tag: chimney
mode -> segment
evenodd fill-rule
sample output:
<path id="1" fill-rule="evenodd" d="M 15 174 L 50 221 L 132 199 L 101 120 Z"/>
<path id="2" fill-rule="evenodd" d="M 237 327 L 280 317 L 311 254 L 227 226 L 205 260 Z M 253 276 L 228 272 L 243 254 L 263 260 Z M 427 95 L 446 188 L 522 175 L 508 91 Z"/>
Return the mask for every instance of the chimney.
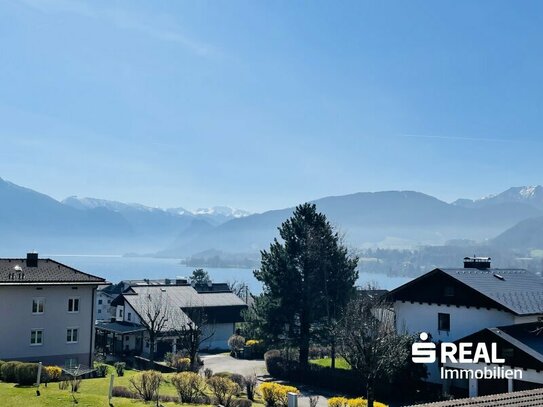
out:
<path id="1" fill-rule="evenodd" d="M 38 267 L 38 253 L 34 252 L 30 253 L 27 253 L 26 264 L 27 267 Z"/>
<path id="2" fill-rule="evenodd" d="M 463 261 L 464 261 L 464 268 L 486 269 L 489 269 L 491 265 L 491 258 L 489 257 L 478 257 L 474 256 L 472 257 L 465 257 Z"/>

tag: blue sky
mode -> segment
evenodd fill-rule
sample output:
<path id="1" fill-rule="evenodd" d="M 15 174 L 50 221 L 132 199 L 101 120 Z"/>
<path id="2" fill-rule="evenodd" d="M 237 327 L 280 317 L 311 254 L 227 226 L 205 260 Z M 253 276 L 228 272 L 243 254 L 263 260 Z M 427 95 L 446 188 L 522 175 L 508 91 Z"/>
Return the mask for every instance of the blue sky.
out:
<path id="1" fill-rule="evenodd" d="M 314 198 L 364 191 L 400 189 L 418 190 L 448 201 L 461 197 L 478 197 L 514 186 L 542 183 L 543 119 L 543 2 L 458 1 L 367 1 L 153 1 L 5 0 L 0 2 L 0 177 L 62 199 L 69 195 L 92 196 L 166 207 L 183 206 L 190 208 L 224 204 L 256 211 L 289 206 Z"/>

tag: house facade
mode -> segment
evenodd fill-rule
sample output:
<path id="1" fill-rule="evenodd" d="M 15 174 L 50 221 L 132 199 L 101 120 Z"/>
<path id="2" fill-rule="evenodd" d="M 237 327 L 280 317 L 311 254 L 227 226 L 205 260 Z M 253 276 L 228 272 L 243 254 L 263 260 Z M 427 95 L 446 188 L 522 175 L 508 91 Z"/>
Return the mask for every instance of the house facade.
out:
<path id="1" fill-rule="evenodd" d="M 524 269 L 499 269 L 491 267 L 490 258 L 464 258 L 464 268 L 437 268 L 397 288 L 388 294 L 394 305 L 396 331 L 403 333 L 415 334 L 427 332 L 432 342 L 453 342 L 483 329 L 504 326 L 538 322 L 543 316 L 543 279 L 537 275 Z M 442 384 L 439 363 L 428 364 L 429 381 Z M 477 395 L 473 389 L 477 387 L 475 383 L 459 383 L 458 385 L 471 389 L 471 395 Z"/>
<path id="2" fill-rule="evenodd" d="M 0 360 L 32 361 L 62 366 L 91 365 L 94 346 L 95 295 L 97 286 L 106 283 L 104 279 L 80 271 L 51 259 L 40 259 L 36 253 L 29 253 L 26 258 L 12 258 L 0 259 L 0 309 L 2 325 L 0 332 Z"/>
<path id="3" fill-rule="evenodd" d="M 246 304 L 225 286 L 221 289 L 199 291 L 185 280 L 174 280 L 169 284 L 158 285 L 154 283 L 146 285 L 141 283 L 129 287 L 112 302 L 114 313 L 110 322 L 100 322 L 96 323 L 97 337 L 97 347 L 104 349 L 107 353 L 116 355 L 127 354 L 141 355 L 145 357 L 150 356 L 149 327 L 151 323 L 149 315 L 156 312 L 166 315 L 168 320 L 164 325 L 160 333 L 160 339 L 155 345 L 155 355 L 160 358 L 165 352 L 177 352 L 177 339 L 179 331 L 189 323 L 198 324 L 195 314 L 204 315 L 202 328 L 203 337 L 207 338 L 200 346 L 200 350 L 228 350 L 228 337 L 235 333 L 235 324 L 242 321 L 241 312 L 247 308 Z"/>

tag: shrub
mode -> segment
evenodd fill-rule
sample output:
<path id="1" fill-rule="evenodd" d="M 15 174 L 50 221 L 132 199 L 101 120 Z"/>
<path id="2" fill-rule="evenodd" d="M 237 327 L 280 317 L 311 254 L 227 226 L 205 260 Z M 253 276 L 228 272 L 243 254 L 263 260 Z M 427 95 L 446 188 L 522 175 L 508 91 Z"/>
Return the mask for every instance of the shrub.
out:
<path id="1" fill-rule="evenodd" d="M 228 372 L 220 372 L 213 375 L 215 376 L 224 378 L 229 379 L 235 383 L 238 387 L 238 393 L 235 395 L 239 395 L 242 390 L 245 386 L 244 378 L 241 374 Z"/>
<path id="2" fill-rule="evenodd" d="M 124 362 L 116 362 L 114 365 L 114 367 L 119 377 L 124 376 L 124 372 L 126 367 L 126 363 Z"/>
<path id="3" fill-rule="evenodd" d="M 59 389 L 61 390 L 65 390 L 67 389 L 69 385 L 69 381 L 67 380 L 63 380 L 59 382 Z"/>
<path id="4" fill-rule="evenodd" d="M 230 349 L 234 354 L 236 357 L 238 352 L 244 348 L 245 344 L 245 338 L 240 335 L 235 334 L 231 336 L 228 340 L 228 345 Z"/>
<path id="5" fill-rule="evenodd" d="M 207 380 L 208 379 L 213 376 L 213 371 L 211 369 L 207 368 L 205 368 L 204 371 L 204 376 Z"/>
<path id="6" fill-rule="evenodd" d="M 227 378 L 215 375 L 206 381 L 211 391 L 215 398 L 215 402 L 225 407 L 230 407 L 233 399 L 235 395 L 239 392 L 237 384 L 231 380 Z"/>
<path id="7" fill-rule="evenodd" d="M 356 398 L 352 399 L 349 399 L 347 402 L 347 407 L 367 407 L 367 400 L 366 400 L 362 398 Z"/>
<path id="8" fill-rule="evenodd" d="M 134 399 L 138 399 L 139 395 L 131 390 L 124 386 L 114 386 L 112 390 L 112 396 L 115 397 L 121 397 Z"/>
<path id="9" fill-rule="evenodd" d="M 16 380 L 18 384 L 23 385 L 31 385 L 37 382 L 37 376 L 39 367 L 37 363 L 20 363 L 15 367 Z"/>
<path id="10" fill-rule="evenodd" d="M 259 387 L 259 391 L 268 407 L 288 407 L 288 398 L 287 394 L 290 392 L 299 393 L 298 389 L 292 386 L 287 386 L 272 382 L 262 383 Z"/>
<path id="11" fill-rule="evenodd" d="M 153 370 L 149 370 L 140 373 L 136 375 L 130 379 L 130 383 L 132 390 L 138 394 L 144 401 L 151 401 L 156 399 L 158 394 L 159 388 L 163 381 L 163 377 L 161 373 Z"/>
<path id="12" fill-rule="evenodd" d="M 42 375 L 46 377 L 46 381 L 50 382 L 54 382 L 59 381 L 62 375 L 62 370 L 60 367 L 56 366 L 45 366 L 42 370 Z"/>
<path id="13" fill-rule="evenodd" d="M 328 400 L 328 407 L 348 407 L 348 399 L 344 397 L 333 397 L 329 399 Z"/>
<path id="14" fill-rule="evenodd" d="M 171 352 L 166 352 L 164 355 L 164 361 L 165 361 L 167 365 L 171 367 L 173 363 L 174 354 Z"/>
<path id="15" fill-rule="evenodd" d="M 328 406 L 331 407 L 367 407 L 367 400 L 363 398 L 357 398 L 349 399 L 342 397 L 333 397 L 328 400 Z M 374 402 L 374 407 L 387 407 L 385 404 L 375 401 Z"/>
<path id="16" fill-rule="evenodd" d="M 100 378 L 106 377 L 108 373 L 109 367 L 108 365 L 104 364 L 100 364 L 96 366 L 96 376 Z"/>
<path id="17" fill-rule="evenodd" d="M 236 399 L 232 401 L 231 406 L 234 407 L 251 407 L 252 405 L 252 401 L 248 399 L 247 399 L 239 398 L 241 399 Z"/>
<path id="18" fill-rule="evenodd" d="M 240 391 L 245 387 L 245 380 L 243 375 L 236 373 L 232 373 L 230 376 L 230 380 L 231 380 L 235 383 L 236 383 L 239 388 L 239 392 Z"/>
<path id="19" fill-rule="evenodd" d="M 270 375 L 276 377 L 280 377 L 284 370 L 284 360 L 279 350 L 269 350 L 264 354 L 264 358 L 267 370 Z"/>
<path id="20" fill-rule="evenodd" d="M 21 362 L 14 361 L 11 361 L 4 363 L 1 368 L 1 376 L 3 381 L 6 382 L 15 383 L 17 382 L 16 369 L 16 368 Z"/>
<path id="21" fill-rule="evenodd" d="M 265 345 L 264 341 L 260 340 L 251 339 L 246 342 L 246 349 L 248 352 L 248 357 L 255 358 L 260 358 L 264 355 L 265 349 Z"/>
<path id="22" fill-rule="evenodd" d="M 248 399 L 254 401 L 254 394 L 255 388 L 257 384 L 257 378 L 255 374 L 251 374 L 253 375 L 249 375 L 244 378 L 245 386 L 246 391 Z"/>
<path id="23" fill-rule="evenodd" d="M 2 380 L 1 371 L 1 369 L 2 365 L 6 363 L 5 361 L 1 360 L 0 361 L 0 380 Z"/>
<path id="24" fill-rule="evenodd" d="M 190 369 L 191 364 L 190 362 L 190 358 L 182 357 L 177 357 L 173 359 L 172 367 L 176 369 L 179 372 L 189 371 Z"/>
<path id="25" fill-rule="evenodd" d="M 192 372 L 182 372 L 174 375 L 171 380 L 172 385 L 175 387 L 179 397 L 179 401 L 182 403 L 195 403 L 197 396 L 204 394 L 205 388 L 205 380 L 200 376 L 196 373 Z"/>

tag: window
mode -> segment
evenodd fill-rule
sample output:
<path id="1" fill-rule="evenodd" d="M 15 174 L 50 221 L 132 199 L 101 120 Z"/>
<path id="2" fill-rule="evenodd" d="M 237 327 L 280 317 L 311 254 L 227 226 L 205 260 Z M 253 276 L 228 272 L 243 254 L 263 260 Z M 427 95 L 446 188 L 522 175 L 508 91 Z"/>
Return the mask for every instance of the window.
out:
<path id="1" fill-rule="evenodd" d="M 68 328 L 67 331 L 67 342 L 70 343 L 77 343 L 78 341 L 78 328 Z"/>
<path id="2" fill-rule="evenodd" d="M 455 296 L 454 295 L 454 286 L 445 286 L 444 291 L 444 296 L 449 297 Z"/>
<path id="3" fill-rule="evenodd" d="M 75 297 L 68 299 L 68 312 L 76 313 L 79 312 L 79 298 Z"/>
<path id="4" fill-rule="evenodd" d="M 130 321 L 131 321 L 131 316 L 132 316 L 131 312 L 128 312 L 127 315 L 127 320 Z"/>
<path id="5" fill-rule="evenodd" d="M 111 304 L 111 300 L 109 298 L 107 301 L 108 304 Z"/>
<path id="6" fill-rule="evenodd" d="M 101 308 L 100 310 L 99 308 L 97 312 L 100 314 L 102 312 Z"/>
<path id="7" fill-rule="evenodd" d="M 444 313 L 438 313 L 438 330 L 441 331 L 450 331 L 450 314 Z"/>
<path id="8" fill-rule="evenodd" d="M 43 343 L 43 329 L 32 329 L 31 332 L 30 341 L 30 345 L 33 346 L 42 345 Z"/>
<path id="9" fill-rule="evenodd" d="M 103 301 L 102 299 L 99 299 L 98 302 L 99 305 L 102 305 Z"/>
<path id="10" fill-rule="evenodd" d="M 32 308 L 32 313 L 35 314 L 42 314 L 44 311 L 44 302 L 45 302 L 44 298 L 35 298 L 33 299 Z"/>

